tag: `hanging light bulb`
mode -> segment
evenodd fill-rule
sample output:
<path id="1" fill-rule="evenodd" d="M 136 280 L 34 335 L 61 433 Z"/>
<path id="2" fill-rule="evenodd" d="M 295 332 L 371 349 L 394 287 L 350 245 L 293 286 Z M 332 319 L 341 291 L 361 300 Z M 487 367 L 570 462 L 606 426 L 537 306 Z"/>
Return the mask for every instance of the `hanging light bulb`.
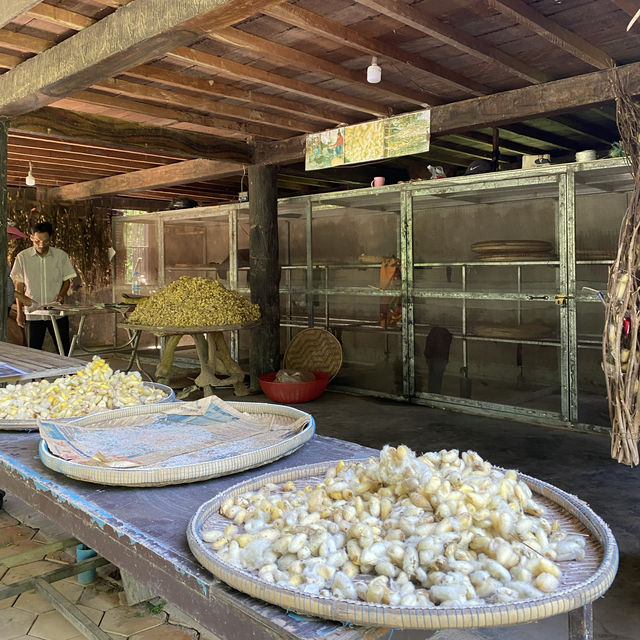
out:
<path id="1" fill-rule="evenodd" d="M 27 186 L 32 187 L 36 185 L 36 181 L 34 175 L 33 177 L 32 168 L 32 164 L 30 160 L 29 162 L 29 170 L 27 175 L 25 179 L 25 182 Z"/>
<path id="2" fill-rule="evenodd" d="M 381 67 L 377 63 L 377 57 L 373 56 L 372 58 L 371 65 L 367 69 L 367 82 L 372 83 L 379 83 L 381 80 Z"/>

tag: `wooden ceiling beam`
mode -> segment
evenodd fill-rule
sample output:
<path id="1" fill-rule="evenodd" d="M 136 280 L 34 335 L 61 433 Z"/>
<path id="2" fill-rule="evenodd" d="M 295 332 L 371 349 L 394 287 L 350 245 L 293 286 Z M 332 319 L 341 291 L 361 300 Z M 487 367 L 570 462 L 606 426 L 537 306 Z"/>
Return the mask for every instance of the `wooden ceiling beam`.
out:
<path id="1" fill-rule="evenodd" d="M 480 38 L 472 36 L 461 30 L 448 24 L 434 16 L 428 15 L 399 0 L 356 0 L 357 3 L 367 7 L 468 54 L 499 66 L 507 71 L 532 83 L 542 83 L 551 80 L 546 74 L 532 67 L 518 58 L 514 57 L 487 43 Z"/>
<path id="2" fill-rule="evenodd" d="M 554 45 L 578 58 L 599 69 L 605 69 L 614 67 L 616 63 L 608 54 L 594 45 L 545 16 L 531 6 L 521 0 L 485 0 L 489 6 L 510 17 L 528 28 Z"/>
<path id="3" fill-rule="evenodd" d="M 197 159 L 114 176 L 77 184 L 68 185 L 50 190 L 48 195 L 51 200 L 84 200 L 99 196 L 123 194 L 205 180 L 209 180 L 226 176 L 241 174 L 243 170 L 243 164 L 234 162 Z"/>
<path id="4" fill-rule="evenodd" d="M 366 83 L 366 69 L 359 71 L 348 69 L 338 64 L 333 63 L 290 47 L 259 37 L 236 28 L 227 28 L 210 34 L 210 37 L 219 41 L 252 51 L 269 60 L 276 60 L 281 64 L 296 68 L 306 72 L 321 74 L 358 86 L 365 86 L 369 89 L 393 98 L 421 106 L 427 106 L 431 103 L 439 103 L 443 101 L 432 94 L 415 90 L 389 82 L 382 81 L 375 84 Z"/>
<path id="5" fill-rule="evenodd" d="M 344 108 L 376 116 L 385 116 L 389 115 L 386 105 L 342 93 L 259 69 L 250 65 L 242 64 L 187 47 L 181 47 L 168 53 L 168 56 L 213 70 L 222 75 L 237 80 L 253 82 L 289 91 L 296 94 L 326 102 Z"/>
<path id="6" fill-rule="evenodd" d="M 264 13 L 281 21 L 329 39 L 343 46 L 375 56 L 384 56 L 392 60 L 405 64 L 414 69 L 418 69 L 475 95 L 484 95 L 492 92 L 489 87 L 455 72 L 437 63 L 410 52 L 405 51 L 380 39 L 367 37 L 361 34 L 355 29 L 343 26 L 339 22 L 331 20 L 298 6 L 286 3 L 266 9 Z M 438 102 L 432 99 L 431 104 L 440 104 L 442 100 Z"/>
<path id="7" fill-rule="evenodd" d="M 40 54 L 24 62 L 0 77 L 0 115 L 13 116 L 32 111 L 85 88 L 106 77 L 112 77 L 177 47 L 193 43 L 210 29 L 226 27 L 253 15 L 265 8 L 284 0 L 182 0 L 136 0 Z"/>
<path id="8" fill-rule="evenodd" d="M 615 75 L 631 96 L 640 95 L 640 61 L 609 70 L 604 70 L 551 82 L 537 86 L 531 86 L 433 107 L 431 111 L 431 135 L 462 132 L 487 127 L 500 127 L 522 135 L 522 125 L 512 125 L 527 119 L 552 116 L 602 104 L 615 98 L 612 79 Z M 296 161 L 303 157 L 305 137 L 300 137 L 275 143 L 255 145 L 253 161 L 258 164 L 283 163 Z M 563 141 L 562 148 L 569 149 L 567 141 Z M 538 139 L 543 140 L 542 134 Z"/>
<path id="9" fill-rule="evenodd" d="M 270 126 L 272 125 L 293 131 L 312 132 L 317 131 L 323 127 L 304 119 L 281 115 L 214 100 L 200 96 L 196 96 L 118 79 L 107 79 L 99 83 L 95 87 L 115 94 L 133 98 L 157 102 L 170 107 L 175 105 L 215 115 L 220 115 Z"/>
<path id="10" fill-rule="evenodd" d="M 198 134 L 161 127 L 143 126 L 108 117 L 91 115 L 49 107 L 14 118 L 10 121 L 10 133 L 31 134 L 47 138 L 56 138 L 71 144 L 84 144 L 95 147 L 164 155 L 173 154 L 178 157 L 187 158 L 199 157 L 211 159 L 229 159 L 247 163 L 249 158 L 247 145 L 227 139 L 204 134 Z"/>
<path id="11" fill-rule="evenodd" d="M 166 120 L 163 126 L 180 128 L 183 124 L 193 125 L 192 129 L 237 139 L 245 139 L 250 136 L 259 136 L 267 138 L 284 138 L 291 135 L 291 131 L 273 126 L 257 124 L 249 122 L 240 122 L 230 119 L 203 115 L 173 108 L 159 106 L 140 102 L 136 100 L 108 95 L 92 91 L 80 91 L 69 97 L 55 102 L 53 106 L 84 112 L 96 113 L 95 107 L 104 107 L 108 109 L 120 111 L 118 118 L 136 120 L 136 115 Z"/>
<path id="12" fill-rule="evenodd" d="M 125 75 L 159 83 L 168 86 L 192 91 L 208 95 L 215 95 L 225 98 L 229 98 L 297 115 L 301 115 L 301 105 L 296 101 L 251 90 L 241 89 L 231 84 L 222 82 L 217 78 L 206 78 L 193 76 L 148 65 L 143 65 L 128 70 Z M 338 110 L 327 108 L 322 105 L 310 105 L 304 104 L 304 117 L 312 118 L 330 124 L 335 124 L 353 121 L 353 117 Z"/>
<path id="13" fill-rule="evenodd" d="M 2 7 L 0 7 L 0 27 L 3 27 L 41 2 L 41 0 L 3 0 Z"/>

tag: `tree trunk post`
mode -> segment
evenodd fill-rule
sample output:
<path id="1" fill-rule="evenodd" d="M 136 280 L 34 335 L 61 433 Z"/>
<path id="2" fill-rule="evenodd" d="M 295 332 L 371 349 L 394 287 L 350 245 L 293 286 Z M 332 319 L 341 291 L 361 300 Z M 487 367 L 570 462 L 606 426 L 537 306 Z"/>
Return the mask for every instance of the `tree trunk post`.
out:
<path id="1" fill-rule="evenodd" d="M 259 390 L 259 375 L 273 371 L 277 371 L 280 365 L 280 311 L 279 288 L 280 277 L 277 214 L 277 165 L 250 165 L 248 171 L 250 239 L 250 279 L 251 301 L 259 305 L 261 314 L 260 324 L 252 330 L 250 357 L 251 390 Z"/>
<path id="2" fill-rule="evenodd" d="M 8 257 L 7 212 L 8 202 L 7 193 L 8 189 L 7 184 L 8 166 L 8 136 L 9 122 L 6 120 L 0 120 L 0 341 L 7 342 L 8 306 L 7 292 L 8 272 Z"/>

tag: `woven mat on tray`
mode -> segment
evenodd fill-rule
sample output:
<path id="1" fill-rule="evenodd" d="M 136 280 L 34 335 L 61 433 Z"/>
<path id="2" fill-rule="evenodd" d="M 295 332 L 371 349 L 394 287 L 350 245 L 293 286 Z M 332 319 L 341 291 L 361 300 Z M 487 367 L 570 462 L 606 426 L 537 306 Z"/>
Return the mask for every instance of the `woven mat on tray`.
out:
<path id="1" fill-rule="evenodd" d="M 304 428 L 308 422 L 308 416 L 284 422 L 261 416 L 251 416 L 238 410 L 214 395 L 194 402 L 178 403 L 152 407 L 135 407 L 125 411 L 102 413 L 95 417 L 72 421 L 39 421 L 40 434 L 47 444 L 50 452 L 62 459 L 88 465 L 123 469 L 154 465 L 172 466 L 194 462 L 204 456 L 207 460 L 236 456 L 255 446 L 266 447 L 276 443 Z"/>
<path id="2" fill-rule="evenodd" d="M 474 252 L 479 254 L 488 253 L 536 253 L 551 252 L 553 248 L 552 244 L 546 241 L 526 240 L 517 240 L 505 241 L 495 240 L 493 241 L 485 241 L 473 243 L 471 247 Z"/>

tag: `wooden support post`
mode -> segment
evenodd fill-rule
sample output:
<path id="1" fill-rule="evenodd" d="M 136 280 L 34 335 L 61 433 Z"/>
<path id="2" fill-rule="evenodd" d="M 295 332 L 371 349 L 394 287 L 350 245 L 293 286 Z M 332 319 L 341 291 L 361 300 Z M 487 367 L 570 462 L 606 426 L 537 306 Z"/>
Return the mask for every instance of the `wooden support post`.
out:
<path id="1" fill-rule="evenodd" d="M 7 233 L 7 194 L 8 190 L 7 183 L 8 139 L 9 122 L 1 119 L 0 124 L 0 341 L 7 342 L 7 322 L 8 316 L 7 312 L 8 304 L 7 293 L 8 271 L 7 242 L 8 238 Z"/>
<path id="2" fill-rule="evenodd" d="M 592 603 L 588 603 L 583 606 L 569 612 L 568 617 L 568 636 L 569 640 L 593 640 L 593 620 Z"/>
<path id="3" fill-rule="evenodd" d="M 259 389 L 259 375 L 278 370 L 280 363 L 280 312 L 279 289 L 280 276 L 277 213 L 277 167 L 273 165 L 251 165 L 248 170 L 250 235 L 250 278 L 251 300 L 259 305 L 261 313 L 260 323 L 252 332 L 250 359 L 251 390 Z"/>
<path id="4" fill-rule="evenodd" d="M 493 127 L 492 132 L 492 155 L 493 171 L 497 170 L 499 168 L 500 152 L 499 128 Z"/>

